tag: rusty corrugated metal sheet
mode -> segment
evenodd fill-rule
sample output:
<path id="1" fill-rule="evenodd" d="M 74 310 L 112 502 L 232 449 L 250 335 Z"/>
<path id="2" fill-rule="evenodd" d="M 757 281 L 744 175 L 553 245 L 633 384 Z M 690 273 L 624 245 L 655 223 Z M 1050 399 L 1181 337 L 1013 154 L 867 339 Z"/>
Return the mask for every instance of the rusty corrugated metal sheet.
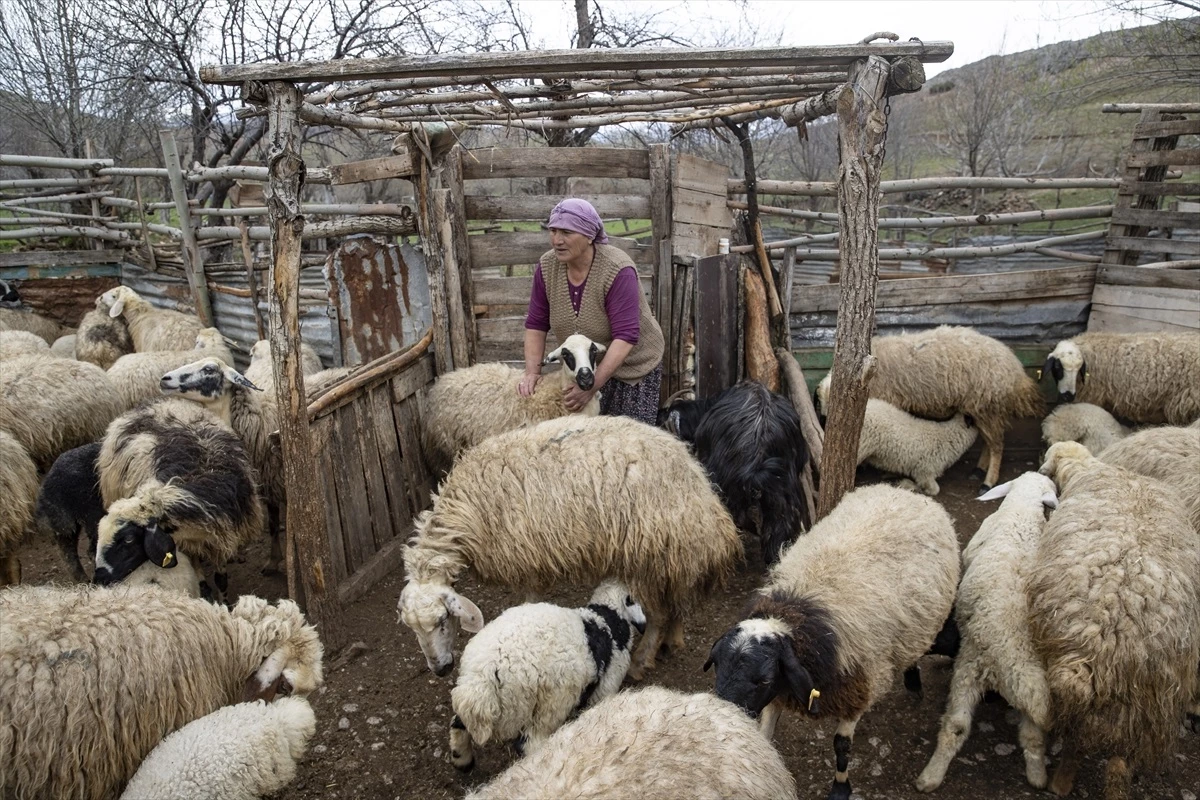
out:
<path id="1" fill-rule="evenodd" d="M 326 263 L 325 274 L 331 303 L 337 310 L 343 362 L 348 365 L 363 363 L 404 348 L 416 342 L 431 323 L 431 306 L 428 279 L 422 254 L 415 248 L 380 242 L 369 236 L 347 237 Z"/>
<path id="2" fill-rule="evenodd" d="M 93 309 L 96 297 L 119 283 L 115 276 L 89 277 L 85 275 L 76 276 L 27 279 L 15 279 L 8 281 L 20 294 L 22 304 L 36 312 L 67 326 L 76 327 L 84 314 Z M 76 267 L 75 271 L 84 272 L 88 267 Z"/>

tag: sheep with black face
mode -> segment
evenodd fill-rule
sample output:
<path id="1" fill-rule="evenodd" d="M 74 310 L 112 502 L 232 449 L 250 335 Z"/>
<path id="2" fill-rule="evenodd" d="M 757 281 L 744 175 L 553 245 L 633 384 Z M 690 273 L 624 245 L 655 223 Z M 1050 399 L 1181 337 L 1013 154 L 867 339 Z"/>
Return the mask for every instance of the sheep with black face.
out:
<path id="1" fill-rule="evenodd" d="M 786 707 L 816 717 L 832 717 L 838 721 L 834 743 L 837 770 L 829 798 L 839 800 L 850 798 L 848 766 L 853 733 L 861 716 L 891 688 L 896 671 L 904 671 L 906 687 L 920 691 L 918 660 L 929 649 L 952 608 L 960 571 L 958 545 L 951 519 L 936 502 L 908 491 L 876 484 L 849 493 L 833 511 L 790 547 L 772 570 L 768 582 L 751 601 L 745 618 L 715 642 L 705 667 L 716 666 L 716 693 L 760 720 L 760 729 L 770 739 L 781 711 Z"/>
<path id="2" fill-rule="evenodd" d="M 447 472 L 459 453 L 493 435 L 570 414 L 563 403 L 563 390 L 572 383 L 585 391 L 594 387 L 596 366 L 607 347 L 575 333 L 545 357 L 544 364 L 562 364 L 557 379 L 542 380 L 530 397 L 521 397 L 517 390 L 523 371 L 498 363 L 478 364 L 442 375 L 428 390 L 422 433 L 426 460 L 436 473 Z M 577 413 L 583 416 L 597 416 L 599 412 L 599 394 Z"/>

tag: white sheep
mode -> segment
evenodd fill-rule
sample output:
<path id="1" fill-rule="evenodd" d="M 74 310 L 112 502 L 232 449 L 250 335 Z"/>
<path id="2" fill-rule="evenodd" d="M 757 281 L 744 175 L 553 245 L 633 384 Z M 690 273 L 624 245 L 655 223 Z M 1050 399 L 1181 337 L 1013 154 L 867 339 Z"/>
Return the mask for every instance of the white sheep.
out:
<path id="1" fill-rule="evenodd" d="M 28 331 L 20 330 L 0 330 L 0 361 L 8 360 L 25 355 L 50 355 L 50 346 L 39 336 Z"/>
<path id="2" fill-rule="evenodd" d="M 454 666 L 453 642 L 460 622 L 467 631 L 476 631 L 484 625 L 481 611 L 452 587 L 468 566 L 484 582 L 541 592 L 561 583 L 593 583 L 609 578 L 624 582 L 646 611 L 648 628 L 635 653 L 629 673 L 636 681 L 652 666 L 661 643 L 677 649 L 683 645 L 682 612 L 695 597 L 722 583 L 744 552 L 733 521 L 712 488 L 702 467 L 690 455 L 685 444 L 670 434 L 626 417 L 583 417 L 573 415 L 491 437 L 462 454 L 428 510 L 418 517 L 415 536 L 405 554 L 406 584 L 399 601 L 402 622 L 414 630 L 431 670 L 443 676 Z"/>
<path id="3" fill-rule="evenodd" d="M 50 319 L 25 308 L 0 307 L 0 331 L 27 331 L 39 336 L 49 347 L 61 334 L 62 326 Z"/>
<path id="4" fill-rule="evenodd" d="M 874 337 L 870 346 L 877 366 L 868 386 L 870 397 L 886 401 L 910 413 L 929 419 L 946 419 L 959 412 L 973 417 L 984 444 L 979 463 L 979 470 L 986 470 L 983 483 L 985 490 L 997 484 L 1003 454 L 1005 433 L 1013 418 L 1044 416 L 1044 399 L 1036 383 L 1028 377 L 1018 358 L 1005 344 L 965 327 L 940 326 L 920 333 Z"/>
<path id="5" fill-rule="evenodd" d="M 38 493 L 38 475 L 36 466 L 26 450 L 13 436 L 0 429 L 0 586 L 19 584 L 21 579 L 21 565 L 15 553 L 24 538 L 32 522 Z"/>
<path id="6" fill-rule="evenodd" d="M 50 349 L 53 354 L 59 357 L 73 359 L 75 358 L 75 348 L 77 337 L 76 332 L 58 337 L 53 344 Z"/>
<path id="7" fill-rule="evenodd" d="M 40 468 L 47 469 L 61 452 L 100 438 L 109 424 L 122 408 L 119 394 L 104 372 L 92 364 L 45 355 L 28 355 L 5 361 L 0 374 L 0 428 L 9 432 L 22 444 Z"/>
<path id="8" fill-rule="evenodd" d="M 295 778 L 297 762 L 302 758 L 316 727 L 315 714 L 307 701 L 297 697 L 283 697 L 272 702 L 258 701 L 227 706 L 189 723 L 165 738 L 145 759 L 121 796 L 123 800 L 252 800 L 279 792 Z"/>
<path id="9" fill-rule="evenodd" d="M 284 599 L 273 605 L 258 597 L 243 596 L 232 610 L 152 587 L 22 586 L 0 591 L 0 720 L 0 796 L 18 798 L 48 797 L 99 800 L 115 797 L 149 752 L 169 733 L 224 706 L 253 699 L 273 699 L 276 692 L 306 696 L 322 684 L 322 645 L 295 603 Z"/>
<path id="10" fill-rule="evenodd" d="M 498 363 L 485 363 L 455 370 L 442 376 L 428 389 L 422 431 L 422 438 L 426 459 L 435 473 L 446 472 L 459 453 L 492 435 L 569 414 L 563 403 L 563 390 L 573 383 L 586 391 L 594 385 L 596 364 L 607 348 L 579 334 L 573 334 L 545 357 L 544 364 L 562 363 L 557 379 L 542 379 L 530 398 L 521 397 L 517 390 L 523 371 Z M 595 417 L 600 412 L 598 392 L 578 414 Z"/>
<path id="11" fill-rule="evenodd" d="M 269 340 L 258 340 L 252 347 L 250 351 L 250 362 L 244 374 L 246 378 L 269 393 L 273 390 L 274 381 L 273 370 L 273 362 Z M 313 347 L 301 341 L 300 347 L 302 372 L 306 377 L 322 371 L 323 367 L 319 356 Z"/>
<path id="12" fill-rule="evenodd" d="M 95 308 L 84 315 L 80 322 L 76 335 L 75 357 L 79 360 L 90 362 L 106 370 L 121 356 L 134 352 L 133 342 L 127 325 L 122 317 L 111 318 L 106 295 L 100 295 L 95 302 Z"/>
<path id="13" fill-rule="evenodd" d="M 1062 401 L 1069 402 L 1076 400 L 1101 406 L 1115 415 L 1136 423 L 1187 425 L 1200 417 L 1200 333 L 1087 333 L 1059 342 L 1048 357 L 1043 371 L 1052 377 Z"/>
<path id="14" fill-rule="evenodd" d="M 1098 454 L 1112 444 L 1130 435 L 1133 430 L 1122 424 L 1101 407 L 1088 403 L 1066 403 L 1058 406 L 1042 421 L 1042 439 L 1047 448 L 1057 442 L 1074 441 L 1084 445 L 1094 454 Z"/>
<path id="15" fill-rule="evenodd" d="M 1053 444 L 1040 471 L 1053 477 L 1059 489 L 1059 507 L 1047 521 L 1029 581 L 1030 621 L 1035 649 L 1045 666 L 1057 729 L 1065 737 L 1062 757 L 1049 786 L 1059 796 L 1070 792 L 1082 748 L 1108 757 L 1105 781 L 1105 798 L 1128 797 L 1132 769 L 1150 767 L 1167 756 L 1176 745 L 1179 722 L 1197 690 L 1197 665 L 1200 661 L 1200 547 L 1177 496 L 1159 482 L 1101 462 L 1077 442 Z"/>
<path id="16" fill-rule="evenodd" d="M 196 337 L 204 327 L 199 318 L 193 315 L 171 310 L 157 308 L 129 287 L 119 286 L 105 292 L 99 300 L 109 307 L 109 313 L 112 318 L 123 317 L 127 325 L 136 351 L 141 352 L 159 350 L 179 350 L 191 348 Z"/>
<path id="17" fill-rule="evenodd" d="M 450 733 L 450 760 L 458 769 L 467 770 L 474 766 L 473 742 L 484 746 L 489 740 L 518 741 L 525 755 L 536 751 L 574 712 L 598 702 L 617 691 L 629 668 L 633 634 L 631 626 L 644 631 L 646 617 L 622 583 L 607 580 L 596 589 L 587 607 L 570 609 L 546 603 L 527 604 L 507 609 L 470 640 L 463 651 L 458 679 L 451 695 L 454 713 Z"/>
<path id="18" fill-rule="evenodd" d="M 182 552 L 177 552 L 175 564 L 169 569 L 146 561 L 133 571 L 122 583 L 129 586 L 151 586 L 191 598 L 202 598 L 200 575 L 188 556 Z"/>
<path id="19" fill-rule="evenodd" d="M 963 552 L 963 572 L 954 609 L 961 640 L 935 752 L 915 783 L 917 789 L 926 793 L 940 787 L 949 766 L 969 736 L 975 708 L 986 690 L 995 689 L 1021 714 L 1019 740 L 1025 754 L 1026 778 L 1036 788 L 1046 787 L 1045 732 L 1052 726 L 1050 693 L 1043 664 L 1033 649 L 1026 584 L 1042 536 L 1045 509 L 1058 507 L 1054 482 L 1037 472 L 1028 472 L 981 495 L 980 500 L 1004 499 L 999 509 L 985 519 Z"/>
<path id="20" fill-rule="evenodd" d="M 686 694 L 657 686 L 614 694 L 557 731 L 539 751 L 517 762 L 484 786 L 467 794 L 467 800 L 562 800 L 597 800 L 627 796 L 645 800 L 796 800 L 796 783 L 775 747 L 756 730 L 753 722 L 739 708 L 708 693 Z"/>
<path id="21" fill-rule="evenodd" d="M 240 439 L 220 419 L 197 403 L 175 398 L 166 398 L 126 413 L 113 422 L 105 437 L 98 460 L 101 496 L 108 513 L 99 522 L 95 582 L 105 584 L 121 580 L 146 560 L 168 568 L 176 556 L 176 547 L 216 568 L 216 592 L 224 593 L 223 567 L 241 546 L 262 533 L 264 516 L 253 466 Z"/>
<path id="22" fill-rule="evenodd" d="M 120 394 L 125 409 L 130 409 L 143 402 L 160 396 L 160 382 L 164 373 L 176 369 L 206 356 L 212 356 L 229 365 L 234 365 L 233 357 L 221 333 L 215 328 L 205 328 L 196 335 L 191 346 L 186 349 L 131 353 L 118 358 L 108 370 L 108 376 Z"/>
<path id="23" fill-rule="evenodd" d="M 898 484 L 901 488 L 913 489 L 935 497 L 941 490 L 936 480 L 971 447 L 977 437 L 978 432 L 971 417 L 960 413 L 945 421 L 926 420 L 908 413 L 886 401 L 868 399 L 858 445 L 857 464 L 866 463 L 878 469 L 907 477 Z M 826 404 L 830 379 L 828 375 L 817 388 L 818 397 Z"/>
<path id="24" fill-rule="evenodd" d="M 1200 427 L 1176 427 L 1166 426 L 1140 431 L 1100 451 L 1091 450 L 1102 462 L 1116 466 L 1137 474 L 1156 479 L 1175 491 L 1184 506 L 1193 527 L 1200 533 Z"/>
<path id="25" fill-rule="evenodd" d="M 952 521 L 943 508 L 930 498 L 885 485 L 873 485 L 848 493 L 834 509 L 786 551 L 748 607 L 748 615 L 716 641 L 704 669 L 716 664 L 716 693 L 761 720 L 760 728 L 769 739 L 784 708 L 838 720 L 834 738 L 835 780 L 829 797 L 850 798 L 848 766 L 854 731 L 862 715 L 891 688 L 896 672 L 903 670 L 907 687 L 920 690 L 919 659 L 929 650 L 951 610 L 959 577 L 959 549 Z"/>

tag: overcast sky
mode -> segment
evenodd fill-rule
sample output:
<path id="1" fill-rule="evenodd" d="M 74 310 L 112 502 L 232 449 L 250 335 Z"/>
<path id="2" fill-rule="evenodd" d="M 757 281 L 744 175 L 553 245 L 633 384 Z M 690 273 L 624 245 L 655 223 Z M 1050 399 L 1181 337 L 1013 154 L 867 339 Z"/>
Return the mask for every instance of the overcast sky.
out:
<path id="1" fill-rule="evenodd" d="M 680 30 L 722 30 L 742 23 L 743 13 L 760 24 L 761 36 L 772 36 L 778 28 L 783 46 L 852 43 L 875 31 L 892 31 L 904 40 L 914 36 L 927 40 L 949 40 L 955 44 L 955 53 L 946 63 L 926 66 L 927 76 L 996 54 L 1018 52 L 1056 42 L 1085 38 L 1100 32 L 1148 24 L 1144 17 L 1114 14 L 1102 0 L 842 0 L 749 0 L 743 4 L 725 0 L 608 0 L 607 6 L 626 4 L 658 10 Z M 544 48 L 567 48 L 575 25 L 573 3 L 563 0 L 526 0 L 520 4 L 533 18 L 535 37 L 542 39 Z"/>

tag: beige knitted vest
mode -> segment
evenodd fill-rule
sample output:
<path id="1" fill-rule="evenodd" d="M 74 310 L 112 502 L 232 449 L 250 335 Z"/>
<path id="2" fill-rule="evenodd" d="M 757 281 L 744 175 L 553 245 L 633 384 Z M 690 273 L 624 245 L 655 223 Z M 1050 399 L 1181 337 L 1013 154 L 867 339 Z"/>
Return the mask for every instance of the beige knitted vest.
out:
<path id="1" fill-rule="evenodd" d="M 566 268 L 551 249 L 540 258 L 550 312 L 550 326 L 560 343 L 575 332 L 607 346 L 613 340 L 605 306 L 605 298 L 620 269 L 633 263 L 622 250 L 610 245 L 596 245 L 594 258 L 581 300 L 579 315 L 575 314 L 570 297 Z M 662 362 L 665 341 L 660 327 L 651 312 L 644 294 L 639 290 L 639 340 L 613 377 L 627 383 L 637 383 Z"/>

